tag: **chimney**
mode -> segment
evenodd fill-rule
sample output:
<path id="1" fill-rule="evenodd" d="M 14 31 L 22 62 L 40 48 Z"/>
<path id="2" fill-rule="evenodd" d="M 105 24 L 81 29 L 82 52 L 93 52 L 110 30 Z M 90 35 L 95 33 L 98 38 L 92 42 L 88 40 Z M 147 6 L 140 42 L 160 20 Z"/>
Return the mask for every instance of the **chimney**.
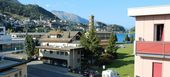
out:
<path id="1" fill-rule="evenodd" d="M 92 14 L 89 18 L 89 30 L 93 29 L 94 27 L 94 16 Z"/>

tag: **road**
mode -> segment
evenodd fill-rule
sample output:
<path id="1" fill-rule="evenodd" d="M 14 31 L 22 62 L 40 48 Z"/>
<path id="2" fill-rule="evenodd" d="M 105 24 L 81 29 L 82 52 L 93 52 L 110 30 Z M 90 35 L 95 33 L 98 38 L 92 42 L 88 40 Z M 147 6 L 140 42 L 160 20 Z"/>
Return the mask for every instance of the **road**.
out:
<path id="1" fill-rule="evenodd" d="M 72 76 L 66 75 L 63 73 L 64 74 L 60 73 L 54 72 L 40 69 L 29 66 L 28 67 L 28 77 L 74 77 Z"/>
<path id="2" fill-rule="evenodd" d="M 28 77 L 82 77 L 80 75 L 76 74 L 69 73 L 66 68 L 59 67 L 46 64 L 44 64 L 40 61 L 33 61 L 27 64 L 28 68 Z"/>

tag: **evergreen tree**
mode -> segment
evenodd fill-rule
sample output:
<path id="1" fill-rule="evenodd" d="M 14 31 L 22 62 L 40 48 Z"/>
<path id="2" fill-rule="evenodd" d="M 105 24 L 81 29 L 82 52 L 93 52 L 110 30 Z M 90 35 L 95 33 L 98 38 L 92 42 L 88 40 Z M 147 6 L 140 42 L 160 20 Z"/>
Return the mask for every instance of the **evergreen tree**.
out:
<path id="1" fill-rule="evenodd" d="M 91 64 L 92 62 L 94 59 L 94 57 L 96 57 L 95 60 L 98 56 L 99 58 L 100 52 L 97 50 L 101 47 L 99 47 L 99 42 L 100 42 L 95 33 L 94 24 L 94 23 L 93 21 L 90 25 L 89 23 L 89 27 L 90 27 L 88 32 L 84 33 L 84 36 L 83 34 L 80 40 L 80 44 L 85 48 L 86 52 L 84 54 L 86 58 L 90 58 L 91 60 Z"/>
<path id="2" fill-rule="evenodd" d="M 128 35 L 129 34 L 126 34 L 124 40 L 126 42 L 130 41 L 130 39 Z"/>
<path id="3" fill-rule="evenodd" d="M 118 48 L 116 46 L 116 40 L 117 40 L 115 36 L 116 35 L 112 33 L 110 36 L 109 43 L 107 47 L 106 48 L 106 53 L 113 55 L 115 54 Z"/>
<path id="4" fill-rule="evenodd" d="M 118 41 L 117 36 L 118 35 L 114 34 L 115 41 L 117 42 Z"/>
<path id="5" fill-rule="evenodd" d="M 134 41 L 134 35 L 131 35 L 130 38 L 130 42 L 133 43 Z"/>
<path id="6" fill-rule="evenodd" d="M 34 51 L 35 47 L 34 41 L 32 37 L 33 36 L 28 35 L 27 37 L 26 35 L 25 44 L 25 53 L 26 53 L 28 57 L 30 57 L 34 55 Z"/>

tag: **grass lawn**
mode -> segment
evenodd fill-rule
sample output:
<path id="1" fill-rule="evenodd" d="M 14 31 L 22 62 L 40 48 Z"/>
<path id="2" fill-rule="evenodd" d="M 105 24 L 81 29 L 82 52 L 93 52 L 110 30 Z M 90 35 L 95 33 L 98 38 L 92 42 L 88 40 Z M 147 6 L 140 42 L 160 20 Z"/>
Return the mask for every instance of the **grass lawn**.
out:
<path id="1" fill-rule="evenodd" d="M 122 48 L 118 49 L 118 59 L 114 60 L 111 64 L 106 66 L 106 68 L 112 69 L 117 71 L 120 75 L 120 77 L 134 77 L 134 63 L 133 48 L 133 44 L 124 44 L 126 48 Z"/>

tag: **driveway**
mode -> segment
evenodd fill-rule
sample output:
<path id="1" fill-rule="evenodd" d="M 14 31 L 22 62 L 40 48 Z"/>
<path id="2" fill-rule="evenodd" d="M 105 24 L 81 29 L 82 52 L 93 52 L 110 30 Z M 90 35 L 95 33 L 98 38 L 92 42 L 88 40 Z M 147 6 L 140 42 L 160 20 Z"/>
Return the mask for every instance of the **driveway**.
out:
<path id="1" fill-rule="evenodd" d="M 28 77 L 81 77 L 81 76 L 77 74 L 69 73 L 66 68 L 55 66 L 41 63 L 43 62 L 41 61 L 33 61 L 27 64 L 28 66 Z"/>

